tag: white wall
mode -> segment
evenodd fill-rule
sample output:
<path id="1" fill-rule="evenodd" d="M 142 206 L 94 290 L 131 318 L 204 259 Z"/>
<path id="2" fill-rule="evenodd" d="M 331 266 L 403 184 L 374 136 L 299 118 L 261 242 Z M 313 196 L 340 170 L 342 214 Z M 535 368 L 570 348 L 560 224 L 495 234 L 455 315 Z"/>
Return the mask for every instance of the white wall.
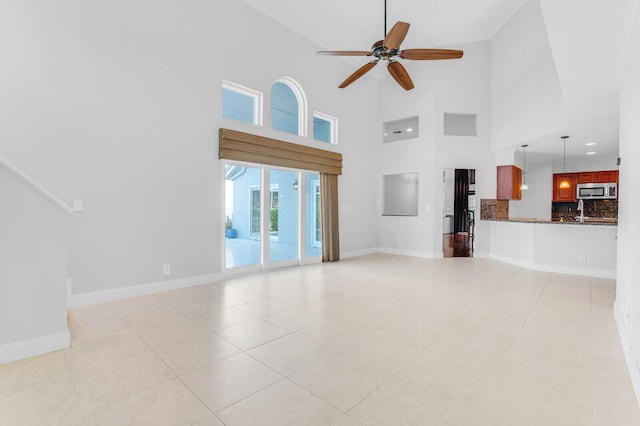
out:
<path id="1" fill-rule="evenodd" d="M 376 186 L 378 205 L 376 209 L 377 219 L 378 247 L 388 250 L 432 257 L 431 248 L 432 235 L 431 225 L 434 218 L 442 216 L 438 206 L 433 206 L 433 192 L 441 190 L 441 185 L 434 187 L 431 183 L 434 178 L 433 159 L 435 131 L 434 126 L 435 115 L 434 74 L 432 70 L 427 68 L 419 69 L 421 64 L 405 64 L 415 84 L 415 89 L 408 92 L 401 88 L 393 79 L 386 77 L 379 82 L 380 98 L 381 122 L 377 127 L 382 130 L 382 122 L 419 115 L 419 138 L 382 144 L 382 134 L 375 139 L 379 175 Z M 405 173 L 403 172 L 419 172 L 419 216 L 413 217 L 381 216 L 381 176 L 385 174 Z"/>
<path id="2" fill-rule="evenodd" d="M 0 165 L 0 364 L 50 351 L 68 347 L 70 338 L 66 320 L 67 306 L 67 284 L 69 213 L 64 211 L 44 197 L 33 188 Z"/>
<path id="3" fill-rule="evenodd" d="M 420 180 L 419 195 L 419 217 L 379 217 L 378 226 L 379 238 L 378 245 L 382 250 L 431 257 L 442 257 L 442 214 L 444 195 L 442 173 L 445 168 L 476 169 L 476 182 L 477 198 L 489 198 L 491 193 L 495 194 L 495 169 L 490 149 L 490 44 L 486 42 L 456 45 L 465 52 L 461 60 L 430 62 L 408 61 L 404 63 L 415 84 L 415 89 L 407 93 L 393 80 L 387 77 L 380 82 L 381 112 L 382 122 L 418 115 L 420 122 L 420 138 L 383 144 L 379 136 L 379 174 L 418 172 Z M 443 136 L 443 112 L 478 114 L 478 137 Z"/>
<path id="4" fill-rule="evenodd" d="M 569 124 L 568 131 L 572 138 L 568 141 L 605 142 L 615 146 L 619 138 L 618 129 L 619 116 L 618 105 L 618 94 L 612 84 L 612 68 L 615 63 L 626 11 L 625 6 L 626 0 L 591 1 L 577 0 L 539 0 L 542 12 L 560 87 L 564 98 L 564 108 Z M 617 155 L 616 149 L 609 149 L 610 153 Z"/>
<path id="5" fill-rule="evenodd" d="M 435 89 L 437 95 L 435 128 L 436 132 L 436 143 L 434 157 L 434 164 L 438 179 L 445 168 L 476 169 L 476 198 L 479 213 L 479 199 L 484 198 L 495 198 L 496 188 L 496 171 L 494 157 L 491 148 L 492 135 L 491 86 L 491 42 L 482 42 L 463 45 L 459 47 L 465 51 L 461 67 L 454 62 L 439 62 L 434 65 L 438 73 L 438 78 Z M 477 114 L 478 137 L 444 136 L 444 127 L 443 116 L 445 112 Z M 442 220 L 435 219 L 434 224 L 434 235 L 439 236 L 433 240 L 433 250 L 441 253 L 442 249 Z M 475 228 L 475 250 L 481 252 L 486 244 L 488 237 L 479 227 Z M 442 193 L 438 193 L 434 204 L 442 206 Z"/>
<path id="6" fill-rule="evenodd" d="M 526 183 L 530 189 L 523 191 L 521 200 L 511 200 L 509 203 L 509 213 L 512 218 L 518 217 L 531 218 L 535 218 L 547 220 L 551 219 L 553 193 L 553 187 L 552 164 L 539 164 L 531 165 L 527 164 L 526 177 Z"/>
<path id="7" fill-rule="evenodd" d="M 570 173 L 575 172 L 609 170 L 618 170 L 617 161 L 617 157 L 608 157 L 593 157 L 592 158 L 586 157 L 579 159 L 566 159 L 566 172 Z M 563 173 L 565 170 L 565 165 L 562 159 L 558 159 L 553 161 L 552 173 Z"/>
<path id="8" fill-rule="evenodd" d="M 490 257 L 502 261 L 536 270 L 609 278 L 616 277 L 616 238 L 618 231 L 616 226 L 573 224 L 556 224 L 482 221 L 490 227 L 491 239 Z M 584 263 L 580 260 L 584 256 Z"/>
<path id="9" fill-rule="evenodd" d="M 617 322 L 636 394 L 640 403 L 640 285 L 638 279 L 640 272 L 637 256 L 640 251 L 640 231 L 637 215 L 640 210 L 640 195 L 633 190 L 624 194 L 619 203 L 619 217 L 617 283 L 615 309 Z M 640 6 L 630 2 L 630 22 L 626 29 L 628 37 L 622 51 L 627 55 L 623 64 L 623 77 L 620 88 L 620 180 L 624 182 L 640 182 L 640 147 L 637 142 L 640 138 L 640 78 Z"/>
<path id="10" fill-rule="evenodd" d="M 363 250 L 376 246 L 376 175 L 368 165 L 376 161 L 376 150 L 371 147 L 377 136 L 378 98 L 375 81 L 365 77 L 344 92 L 336 87 L 354 68 L 338 58 L 317 57 L 316 46 L 236 0 L 196 1 L 187 5 L 173 1 L 116 0 L 107 2 L 12 0 L 0 4 L 0 46 L 4 54 L 0 74 L 0 154 L 65 200 L 83 199 L 85 210 L 72 218 L 70 275 L 75 295 L 187 277 L 208 277 L 221 271 L 222 248 L 221 165 L 217 154 L 218 127 L 230 127 L 343 152 L 345 174 L 339 178 L 340 203 L 351 207 L 340 214 L 342 252 Z M 271 83 L 285 75 L 296 79 L 306 91 L 310 113 L 315 110 L 339 117 L 340 144 L 335 147 L 269 130 L 269 104 Z M 225 79 L 265 92 L 265 130 L 221 119 L 221 81 Z M 162 264 L 171 264 L 172 276 L 162 276 Z"/>
<path id="11" fill-rule="evenodd" d="M 492 40 L 491 60 L 492 64 L 491 82 L 492 140 L 493 151 L 497 151 L 510 146 L 517 147 L 524 143 L 567 128 L 568 124 L 560 85 L 549 43 L 541 8 L 538 0 L 529 0 L 504 26 Z"/>

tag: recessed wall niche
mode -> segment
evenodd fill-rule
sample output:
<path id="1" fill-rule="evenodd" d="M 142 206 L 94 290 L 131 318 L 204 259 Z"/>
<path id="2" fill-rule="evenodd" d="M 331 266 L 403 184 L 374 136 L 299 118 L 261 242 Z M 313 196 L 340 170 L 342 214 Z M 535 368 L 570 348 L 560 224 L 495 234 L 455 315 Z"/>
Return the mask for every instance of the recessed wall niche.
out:
<path id="1" fill-rule="evenodd" d="M 382 216 L 418 216 L 418 173 L 404 173 L 402 174 L 383 175 L 383 207 Z"/>
<path id="2" fill-rule="evenodd" d="M 449 136 L 477 136 L 477 128 L 476 124 L 477 118 L 477 114 L 448 113 L 444 112 L 444 135 Z"/>
<path id="3" fill-rule="evenodd" d="M 383 143 L 393 142 L 403 140 L 417 138 L 419 135 L 419 116 L 416 116 L 406 118 L 397 120 L 389 121 L 383 123 Z"/>

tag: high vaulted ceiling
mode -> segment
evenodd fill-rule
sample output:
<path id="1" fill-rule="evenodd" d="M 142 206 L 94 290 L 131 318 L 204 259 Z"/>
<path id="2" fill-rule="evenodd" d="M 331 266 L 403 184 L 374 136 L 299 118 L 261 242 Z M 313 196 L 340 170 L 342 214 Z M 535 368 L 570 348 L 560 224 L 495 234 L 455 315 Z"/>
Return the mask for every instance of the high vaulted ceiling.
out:
<path id="1" fill-rule="evenodd" d="M 387 30 L 398 20 L 412 23 L 411 28 L 403 44 L 404 48 L 453 47 L 459 43 L 491 40 L 509 20 L 529 1 L 539 1 L 543 11 L 545 27 L 557 71 L 569 127 L 557 134 L 543 135 L 530 142 L 527 159 L 531 161 L 547 161 L 557 157 L 561 149 L 560 133 L 570 134 L 572 143 L 567 143 L 567 157 L 581 158 L 586 154 L 585 142 L 597 142 L 598 156 L 618 156 L 618 123 L 617 94 L 614 87 L 618 53 L 628 0 L 436 0 L 387 0 Z M 268 0 L 241 0 L 327 50 L 368 50 L 373 42 L 384 38 L 384 0 Z M 373 77 L 383 78 L 387 73 L 371 73 Z M 359 66 L 362 62 L 346 58 Z M 512 148 L 520 149 L 518 143 Z"/>
<path id="2" fill-rule="evenodd" d="M 437 46 L 466 42 L 489 40 L 514 13 L 524 4 L 527 0 L 387 0 L 387 22 L 388 30 L 396 21 L 405 21 L 413 24 L 403 46 L 407 48 Z M 242 0 L 246 3 L 268 15 L 328 50 L 367 50 L 374 41 L 384 38 L 384 0 L 329 0 L 317 1 L 305 0 Z"/>

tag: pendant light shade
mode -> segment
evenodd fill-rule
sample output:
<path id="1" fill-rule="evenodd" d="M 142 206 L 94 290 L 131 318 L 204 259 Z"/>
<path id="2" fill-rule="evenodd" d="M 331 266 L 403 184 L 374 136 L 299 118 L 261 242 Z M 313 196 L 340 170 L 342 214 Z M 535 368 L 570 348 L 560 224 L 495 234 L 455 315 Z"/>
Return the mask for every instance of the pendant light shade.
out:
<path id="1" fill-rule="evenodd" d="M 568 136 L 562 136 L 563 142 L 563 173 L 567 174 L 566 173 L 566 139 L 570 137 Z M 563 189 L 567 189 L 571 187 L 570 183 L 569 182 L 566 178 L 567 177 L 563 177 L 559 184 L 559 188 Z"/>
<path id="2" fill-rule="evenodd" d="M 527 184 L 526 183 L 526 150 L 527 144 L 520 145 L 523 149 L 523 172 L 522 177 L 523 175 L 523 180 L 520 189 L 523 190 L 528 190 L 529 188 Z"/>

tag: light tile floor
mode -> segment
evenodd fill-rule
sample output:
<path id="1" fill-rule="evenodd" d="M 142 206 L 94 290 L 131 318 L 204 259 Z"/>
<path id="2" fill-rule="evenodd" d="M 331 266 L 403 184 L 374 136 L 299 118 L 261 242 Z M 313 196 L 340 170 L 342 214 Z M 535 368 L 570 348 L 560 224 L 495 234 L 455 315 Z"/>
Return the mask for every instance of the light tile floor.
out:
<path id="1" fill-rule="evenodd" d="M 424 259 L 378 254 L 343 260 L 334 264 L 317 264 L 236 278 L 218 283 L 70 310 L 71 349 L 0 366 L 0 425 L 173 425 L 226 426 L 287 425 L 506 425 L 640 425 L 640 412 L 633 392 L 613 317 L 615 283 L 610 280 L 535 272 L 484 259 Z"/>

